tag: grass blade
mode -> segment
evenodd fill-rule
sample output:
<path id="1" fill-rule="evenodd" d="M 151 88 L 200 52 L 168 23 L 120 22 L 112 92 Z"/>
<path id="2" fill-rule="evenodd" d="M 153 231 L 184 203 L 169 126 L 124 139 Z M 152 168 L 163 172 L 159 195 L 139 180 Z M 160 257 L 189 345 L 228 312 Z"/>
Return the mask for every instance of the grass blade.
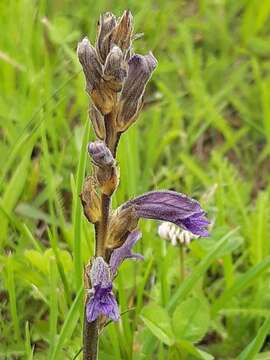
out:
<path id="1" fill-rule="evenodd" d="M 75 202 L 75 208 L 74 231 L 74 255 L 75 277 L 76 288 L 77 290 L 81 287 L 82 281 L 82 268 L 83 270 L 82 262 L 81 247 L 82 239 L 82 212 L 80 200 L 79 195 L 81 191 L 84 179 L 86 164 L 87 153 L 86 148 L 87 150 L 87 144 L 89 137 L 90 123 L 87 118 L 85 125 L 83 139 L 80 154 L 79 162 L 77 171 L 76 182 L 76 196 L 74 200 Z"/>
<path id="2" fill-rule="evenodd" d="M 268 334 L 270 330 L 270 317 L 268 317 L 260 328 L 256 336 L 251 342 L 241 353 L 237 358 L 236 360 L 253 360 L 258 353 L 261 349 L 264 343 L 265 339 Z"/>

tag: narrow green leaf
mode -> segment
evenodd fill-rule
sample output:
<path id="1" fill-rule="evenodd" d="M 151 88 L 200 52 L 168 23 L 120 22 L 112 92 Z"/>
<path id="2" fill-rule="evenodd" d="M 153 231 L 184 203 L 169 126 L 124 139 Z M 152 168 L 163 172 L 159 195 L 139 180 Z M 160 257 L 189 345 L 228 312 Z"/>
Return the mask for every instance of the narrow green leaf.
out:
<path id="1" fill-rule="evenodd" d="M 81 236 L 82 238 L 82 210 L 79 195 L 82 189 L 84 178 L 86 165 L 87 153 L 87 143 L 89 138 L 90 124 L 88 118 L 85 125 L 79 161 L 76 178 L 76 192 L 74 202 L 75 200 L 75 208 L 74 231 L 74 255 L 75 277 L 76 287 L 77 291 L 81 286 L 83 277 L 83 271 L 82 273 L 83 268 L 81 251 L 82 241 Z"/>
<path id="2" fill-rule="evenodd" d="M 7 185 L 1 202 L 1 206 L 5 211 L 8 215 L 12 211 L 20 197 L 24 187 L 28 174 L 28 168 L 30 164 L 30 152 L 28 151 L 18 166 L 13 175 L 11 179 Z M 0 244 L 6 242 L 8 222 L 6 218 L 2 216 L 1 221 Z"/>
<path id="3" fill-rule="evenodd" d="M 262 347 L 264 343 L 266 337 L 270 331 L 270 317 L 268 317 L 264 322 L 260 329 L 259 330 L 256 336 L 251 342 L 241 353 L 237 358 L 236 360 L 253 360 L 257 354 L 258 354 Z"/>
<path id="4" fill-rule="evenodd" d="M 167 307 L 169 310 L 173 310 L 179 301 L 184 299 L 192 290 L 195 285 L 204 274 L 212 263 L 219 255 L 223 250 L 230 238 L 238 229 L 234 229 L 221 238 L 219 242 L 218 241 L 216 245 L 201 261 L 193 270 L 192 274 L 183 282 L 176 292 L 172 297 Z"/>
<path id="5" fill-rule="evenodd" d="M 84 291 L 84 290 L 83 286 L 78 292 L 76 297 L 66 317 L 60 333 L 55 344 L 50 360 L 54 360 L 63 359 L 63 354 L 61 354 L 61 351 L 63 347 L 64 343 L 65 343 L 69 341 L 74 330 L 77 324 L 80 314 L 80 308 L 82 303 Z"/>
<path id="6" fill-rule="evenodd" d="M 252 267 L 245 273 L 238 278 L 230 288 L 226 289 L 220 297 L 212 306 L 212 313 L 214 314 L 219 311 L 222 307 L 226 305 L 231 298 L 235 295 L 240 293 L 241 291 L 247 287 L 252 284 L 252 282 L 258 279 L 270 266 L 270 256 L 266 258 L 260 263 Z"/>
<path id="7" fill-rule="evenodd" d="M 56 338 L 57 331 L 58 309 L 58 297 L 57 290 L 58 292 L 57 285 L 57 269 L 55 261 L 56 260 L 52 257 L 50 260 L 49 265 L 49 274 L 50 296 L 50 315 L 49 319 L 50 335 L 50 353 L 52 353 L 54 346 Z"/>
<path id="8" fill-rule="evenodd" d="M 6 287 L 8 291 L 9 299 L 9 304 L 12 321 L 13 325 L 15 338 L 16 338 L 18 342 L 21 340 L 20 332 L 18 315 L 17 308 L 16 297 L 15 284 L 14 277 L 13 260 L 11 256 L 7 256 L 6 267 Z"/>
<path id="9" fill-rule="evenodd" d="M 31 342 L 31 337 L 29 327 L 29 325 L 28 320 L 25 324 L 25 348 L 26 358 L 27 360 L 31 360 L 33 359 L 34 347 L 32 349 Z"/>

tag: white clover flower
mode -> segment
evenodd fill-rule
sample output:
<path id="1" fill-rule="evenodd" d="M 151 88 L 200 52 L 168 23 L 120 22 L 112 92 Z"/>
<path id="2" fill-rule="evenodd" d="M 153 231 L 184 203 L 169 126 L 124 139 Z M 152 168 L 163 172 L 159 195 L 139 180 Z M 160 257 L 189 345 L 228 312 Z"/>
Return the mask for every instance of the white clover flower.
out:
<path id="1" fill-rule="evenodd" d="M 159 225 L 158 229 L 158 233 L 161 238 L 166 240 L 171 241 L 171 242 L 173 246 L 177 246 L 179 244 L 184 245 L 188 245 L 191 241 L 193 239 L 199 238 L 199 235 L 192 234 L 189 230 L 185 230 L 169 222 L 163 222 Z"/>

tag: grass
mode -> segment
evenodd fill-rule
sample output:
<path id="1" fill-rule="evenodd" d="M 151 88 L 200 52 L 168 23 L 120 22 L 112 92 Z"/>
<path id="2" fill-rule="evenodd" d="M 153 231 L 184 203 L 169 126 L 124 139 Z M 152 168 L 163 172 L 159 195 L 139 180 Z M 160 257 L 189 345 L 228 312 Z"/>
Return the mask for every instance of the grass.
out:
<path id="1" fill-rule="evenodd" d="M 115 206 L 130 197 L 153 188 L 170 188 L 189 194 L 201 200 L 214 224 L 211 237 L 193 241 L 185 258 L 186 279 L 180 284 L 179 251 L 157 236 L 156 224 L 142 221 L 143 238 L 137 248 L 145 255 L 145 262 L 123 264 L 115 285 L 122 314 L 121 324 L 109 323 L 104 330 L 101 342 L 101 359 L 223 359 L 270 359 L 269 322 L 270 217 L 269 155 L 270 149 L 270 63 L 269 26 L 270 2 L 253 0 L 143 1 L 97 1 L 3 0 L 0 4 L 2 34 L 0 38 L 0 153 L 0 359 L 73 359 L 81 348 L 82 306 L 83 295 L 81 271 L 88 258 L 93 254 L 93 230 L 83 217 L 78 197 L 85 175 L 89 173 L 90 165 L 83 148 L 93 136 L 87 120 L 88 99 L 84 89 L 84 80 L 75 53 L 77 42 L 87 34 L 93 42 L 98 14 L 109 9 L 119 15 L 127 7 L 134 13 L 136 31 L 145 33 L 144 38 L 136 42 L 136 51 L 144 53 L 151 48 L 160 63 L 147 90 L 144 110 L 138 121 L 121 140 L 118 160 L 121 170 L 121 185 L 113 201 Z"/>

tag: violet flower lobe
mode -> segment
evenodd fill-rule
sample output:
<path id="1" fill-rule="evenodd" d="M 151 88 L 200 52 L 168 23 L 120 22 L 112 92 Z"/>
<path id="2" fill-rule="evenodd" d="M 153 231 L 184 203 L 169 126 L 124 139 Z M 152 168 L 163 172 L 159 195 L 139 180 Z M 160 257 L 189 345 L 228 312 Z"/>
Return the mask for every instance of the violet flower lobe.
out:
<path id="1" fill-rule="evenodd" d="M 136 259 L 139 260 L 143 260 L 144 258 L 141 254 L 133 253 L 131 252 L 132 248 L 141 237 L 143 235 L 137 229 L 129 234 L 126 240 L 121 247 L 117 248 L 113 251 L 111 256 L 110 259 L 110 265 L 112 273 L 115 277 L 118 268 L 123 261 L 128 258 Z"/>
<path id="2" fill-rule="evenodd" d="M 200 206 L 199 202 L 183 194 L 172 191 L 152 191 L 128 201 L 121 206 L 120 211 L 132 207 L 135 209 L 136 216 L 139 218 L 153 219 L 171 222 L 180 227 L 196 235 L 203 236 L 208 236 L 208 232 L 206 228 L 209 223 L 206 217 L 206 213 Z"/>

